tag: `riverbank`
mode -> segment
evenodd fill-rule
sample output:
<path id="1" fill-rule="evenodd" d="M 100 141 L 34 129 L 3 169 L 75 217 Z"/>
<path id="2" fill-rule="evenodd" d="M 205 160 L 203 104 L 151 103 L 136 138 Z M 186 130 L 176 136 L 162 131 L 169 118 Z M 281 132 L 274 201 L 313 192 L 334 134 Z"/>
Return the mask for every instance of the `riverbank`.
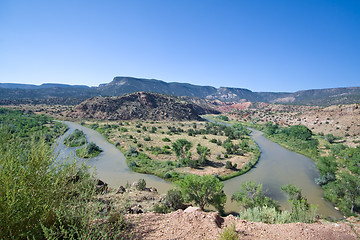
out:
<path id="1" fill-rule="evenodd" d="M 308 198 L 309 202 L 318 206 L 319 213 L 325 217 L 330 216 L 334 218 L 341 218 L 341 214 L 335 210 L 331 204 L 323 199 L 323 192 L 321 188 L 314 183 L 314 178 L 319 176 L 313 161 L 303 156 L 287 150 L 274 143 L 262 136 L 261 132 L 254 130 L 252 136 L 260 147 L 262 151 L 258 164 L 250 171 L 246 174 L 232 178 L 224 182 L 224 191 L 228 198 L 225 207 L 225 212 L 230 213 L 237 213 L 239 208 L 235 202 L 231 202 L 230 196 L 240 189 L 241 183 L 250 180 L 258 183 L 263 184 L 265 192 L 271 197 L 278 201 L 285 210 L 288 205 L 286 196 L 280 190 L 281 186 L 290 183 L 292 183 L 303 189 L 304 195 Z M 104 150 L 99 156 L 88 161 L 89 165 L 96 167 L 99 178 L 107 182 L 111 186 L 115 188 L 121 185 L 125 186 L 129 182 L 134 182 L 143 177 L 150 186 L 155 186 L 162 195 L 172 188 L 172 183 L 152 175 L 141 174 L 131 171 L 126 164 L 126 160 L 120 150 L 106 140 L 100 133 L 96 131 L 72 122 L 66 122 L 73 132 L 77 128 L 84 131 L 89 141 L 93 141 Z"/>
<path id="2" fill-rule="evenodd" d="M 195 121 L 189 122 L 157 122 L 135 121 L 98 121 L 94 122 L 83 122 L 84 126 L 89 127 L 99 132 L 111 143 L 125 154 L 129 168 L 136 172 L 155 175 L 164 179 L 172 181 L 180 179 L 187 174 L 193 174 L 202 175 L 209 174 L 218 176 L 223 181 L 243 174 L 249 171 L 258 161 L 260 154 L 258 146 L 249 136 L 250 131 L 247 130 L 240 125 L 235 127 L 228 127 L 211 123 Z M 177 155 L 174 146 L 184 139 L 188 142 L 190 147 L 184 153 Z"/>

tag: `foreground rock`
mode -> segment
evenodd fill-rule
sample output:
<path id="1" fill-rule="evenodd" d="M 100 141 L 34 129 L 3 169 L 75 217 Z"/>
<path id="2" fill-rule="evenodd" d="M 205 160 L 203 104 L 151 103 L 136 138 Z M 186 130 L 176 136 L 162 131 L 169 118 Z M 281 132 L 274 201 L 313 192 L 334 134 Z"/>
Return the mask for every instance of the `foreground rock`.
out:
<path id="1" fill-rule="evenodd" d="M 194 208 L 190 210 L 180 210 L 167 214 L 160 214 L 152 212 L 144 214 L 134 215 L 128 215 L 125 217 L 135 222 L 134 237 L 136 239 L 210 239 L 218 239 L 218 235 L 222 232 L 225 227 L 230 226 L 234 223 L 236 224 L 236 231 L 240 239 L 309 239 L 324 240 L 339 239 L 343 240 L 358 239 L 357 235 L 352 229 L 358 229 L 360 224 L 347 222 L 343 223 L 319 223 L 309 224 L 301 223 L 279 224 L 268 224 L 256 222 L 252 222 L 236 218 L 231 215 L 227 217 L 221 218 L 215 212 L 205 213 Z"/>

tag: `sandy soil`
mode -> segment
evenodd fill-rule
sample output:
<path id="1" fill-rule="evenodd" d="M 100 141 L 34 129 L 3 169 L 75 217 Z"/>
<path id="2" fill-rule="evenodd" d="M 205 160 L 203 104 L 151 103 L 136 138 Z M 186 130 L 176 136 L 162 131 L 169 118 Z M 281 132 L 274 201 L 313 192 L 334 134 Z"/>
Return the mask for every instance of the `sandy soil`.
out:
<path id="1" fill-rule="evenodd" d="M 354 239 L 358 239 L 356 232 L 352 229 L 359 230 L 359 222 L 329 223 L 323 223 L 307 224 L 301 223 L 279 224 L 270 224 L 251 222 L 239 219 L 231 215 L 222 219 L 215 212 L 206 213 L 201 211 L 197 208 L 183 210 L 179 210 L 168 214 L 159 214 L 151 212 L 150 213 L 134 215 L 127 215 L 127 218 L 135 220 L 134 236 L 134 239 L 155 239 L 159 240 L 164 239 L 217 239 L 219 235 L 225 227 L 236 224 L 236 231 L 240 239 L 309 239 L 324 240 L 337 239 L 341 240 Z"/>

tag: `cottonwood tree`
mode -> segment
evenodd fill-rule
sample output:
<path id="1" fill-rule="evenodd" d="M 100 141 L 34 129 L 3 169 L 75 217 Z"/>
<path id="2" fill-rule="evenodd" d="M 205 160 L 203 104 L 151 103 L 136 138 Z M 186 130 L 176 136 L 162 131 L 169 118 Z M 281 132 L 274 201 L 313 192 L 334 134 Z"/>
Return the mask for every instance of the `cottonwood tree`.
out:
<path id="1" fill-rule="evenodd" d="M 172 149 L 175 153 L 178 158 L 185 159 L 187 155 L 187 153 L 191 148 L 193 144 L 187 140 L 185 139 L 179 139 L 172 143 Z"/>
<path id="2" fill-rule="evenodd" d="M 215 207 L 220 213 L 223 213 L 224 207 L 226 200 L 226 196 L 223 190 L 224 184 L 217 178 L 211 175 L 205 175 L 201 176 L 195 175 L 186 175 L 184 179 L 175 183 L 175 184 L 180 190 L 185 200 L 186 201 L 193 202 L 197 205 L 204 211 L 205 206 L 211 205 Z"/>
<path id="3" fill-rule="evenodd" d="M 271 198 L 266 196 L 263 191 L 263 187 L 262 184 L 257 184 L 256 182 L 252 181 L 248 181 L 241 184 L 241 190 L 232 195 L 231 201 L 235 201 L 234 200 L 240 204 L 243 208 L 250 208 L 259 207 L 261 208 L 265 206 L 278 208 L 278 204 L 277 201 L 276 201 Z"/>
<path id="4" fill-rule="evenodd" d="M 198 153 L 200 157 L 199 161 L 200 165 L 202 165 L 207 161 L 207 157 L 210 156 L 210 149 L 208 147 L 204 146 L 202 146 L 199 144 L 196 149 L 197 149 L 197 153 Z"/>
<path id="5" fill-rule="evenodd" d="M 360 205 L 360 176 L 355 174 L 351 174 L 347 172 L 339 174 L 337 181 L 332 182 L 325 186 L 325 197 L 334 202 L 338 205 L 341 211 L 347 215 L 354 215 L 356 209 L 359 209 Z"/>

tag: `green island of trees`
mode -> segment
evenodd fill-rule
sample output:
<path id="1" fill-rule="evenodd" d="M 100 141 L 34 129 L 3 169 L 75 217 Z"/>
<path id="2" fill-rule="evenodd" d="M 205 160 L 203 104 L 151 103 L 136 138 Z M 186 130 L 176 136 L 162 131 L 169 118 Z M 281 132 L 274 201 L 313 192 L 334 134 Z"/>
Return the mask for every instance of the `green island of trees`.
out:
<path id="1" fill-rule="evenodd" d="M 76 153 L 78 157 L 83 158 L 90 158 L 98 156 L 102 151 L 102 149 L 94 143 L 92 142 L 76 150 Z"/>
<path id="2" fill-rule="evenodd" d="M 176 181 L 191 173 L 195 170 L 202 171 L 206 174 L 208 169 L 214 166 L 218 169 L 220 180 L 226 180 L 245 173 L 251 169 L 257 162 L 260 155 L 260 151 L 257 145 L 249 136 L 251 131 L 241 124 L 234 124 L 231 126 L 210 122 L 157 122 L 135 121 L 128 121 L 104 122 L 98 121 L 95 123 L 86 123 L 90 128 L 94 129 L 100 133 L 124 153 L 128 166 L 134 171 L 141 173 L 152 174 L 171 181 Z"/>
<path id="3" fill-rule="evenodd" d="M 69 147 L 78 147 L 83 145 L 86 144 L 86 138 L 84 133 L 78 129 L 75 129 L 73 133 L 72 133 L 67 137 L 64 140 L 64 144 Z"/>

